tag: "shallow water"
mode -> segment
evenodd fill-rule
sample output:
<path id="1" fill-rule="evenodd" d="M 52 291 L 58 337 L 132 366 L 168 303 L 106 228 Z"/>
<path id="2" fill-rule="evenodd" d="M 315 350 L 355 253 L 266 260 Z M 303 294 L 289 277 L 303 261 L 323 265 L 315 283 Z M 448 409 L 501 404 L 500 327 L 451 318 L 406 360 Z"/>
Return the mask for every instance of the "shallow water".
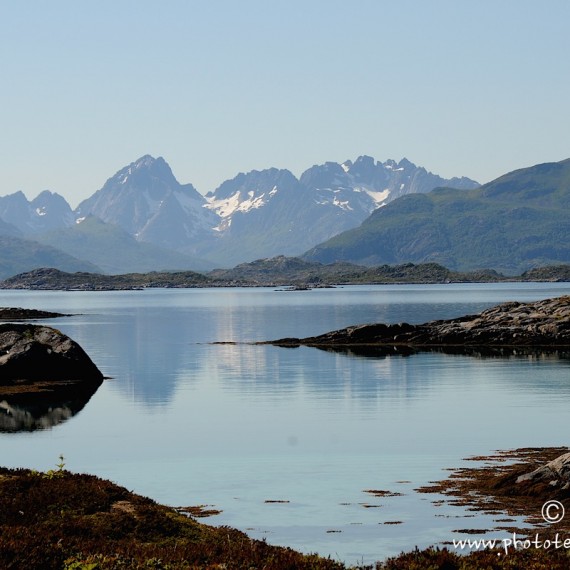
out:
<path id="1" fill-rule="evenodd" d="M 369 322 L 420 322 L 472 313 L 506 300 L 533 300 L 570 293 L 570 284 L 435 285 L 431 286 L 367 286 L 292 292 L 257 289 L 152 290 L 128 292 L 55 292 L 1 291 L 0 305 L 47 309 L 75 315 L 47 322 L 77 340 L 109 378 L 76 416 L 46 430 L 0 435 L 3 465 L 51 469 L 62 452 L 69 470 L 96 474 L 173 506 L 209 504 L 224 511 L 206 521 L 211 524 L 229 524 L 272 543 L 327 555 L 352 563 L 381 559 L 405 549 L 461 538 L 453 529 L 492 526 L 492 517 L 431 503 L 439 497 L 417 494 L 413 489 L 446 475 L 445 468 L 460 466 L 464 457 L 524 446 L 565 445 L 570 413 L 570 378 L 568 360 L 547 355 L 492 358 L 432 353 L 374 358 L 355 357 L 307 348 L 288 349 L 270 346 L 208 344 L 217 341 L 251 341 L 316 334 L 354 324 Z M 377 498 L 365 492 L 368 488 L 399 492 L 401 496 Z"/>

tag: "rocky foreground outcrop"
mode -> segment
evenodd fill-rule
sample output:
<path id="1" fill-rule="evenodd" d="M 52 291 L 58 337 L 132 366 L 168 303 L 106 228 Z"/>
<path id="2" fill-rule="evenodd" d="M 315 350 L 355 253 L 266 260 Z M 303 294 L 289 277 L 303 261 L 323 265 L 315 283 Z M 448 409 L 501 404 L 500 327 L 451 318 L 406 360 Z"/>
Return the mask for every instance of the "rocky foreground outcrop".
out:
<path id="1" fill-rule="evenodd" d="M 417 325 L 405 323 L 393 324 L 373 324 L 354 326 L 313 337 L 301 338 L 286 338 L 264 343 L 285 346 L 341 347 L 346 346 L 435 347 L 544 347 L 557 348 L 570 347 L 570 295 L 531 303 L 513 302 L 503 303 L 475 315 L 469 315 L 455 319 L 433 321 Z"/>
<path id="2" fill-rule="evenodd" d="M 531 483 L 546 483 L 551 487 L 558 487 L 564 490 L 570 489 L 570 453 L 566 453 L 530 472 L 520 476 L 516 480 L 517 484 L 526 482 Z"/>
<path id="3" fill-rule="evenodd" d="M 12 386 L 40 381 L 57 382 L 71 381 L 94 382 L 101 383 L 104 377 L 82 348 L 74 341 L 59 331 L 51 327 L 28 324 L 6 323 L 0 325 L 0 387 Z"/>

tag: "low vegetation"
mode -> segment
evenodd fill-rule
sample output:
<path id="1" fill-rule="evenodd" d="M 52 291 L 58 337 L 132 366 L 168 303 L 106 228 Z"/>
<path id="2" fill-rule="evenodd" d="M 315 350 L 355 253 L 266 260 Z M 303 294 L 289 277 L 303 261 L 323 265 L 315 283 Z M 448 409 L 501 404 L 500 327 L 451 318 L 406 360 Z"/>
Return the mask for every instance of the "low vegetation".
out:
<path id="1" fill-rule="evenodd" d="M 93 476 L 72 474 L 64 469 L 64 462 L 61 457 L 56 469 L 44 473 L 32 471 L 0 469 L 0 564 L 2 568 L 25 569 L 130 569 L 147 568 L 160 569 L 205 568 L 328 569 L 333 570 L 343 568 L 339 563 L 312 555 L 303 555 L 291 549 L 271 546 L 264 542 L 251 539 L 241 532 L 227 527 L 215 528 L 201 524 L 171 508 L 159 505 L 151 500 L 134 494 L 112 483 Z"/>
<path id="2" fill-rule="evenodd" d="M 91 475 L 73 474 L 65 470 L 65 459 L 60 457 L 55 469 L 46 472 L 0 468 L 0 561 L 2 568 L 23 569 L 93 570 L 150 568 L 167 570 L 190 569 L 323 569 L 340 570 L 346 568 L 342 563 L 315 555 L 304 555 L 289 548 L 272 546 L 263 541 L 253 540 L 240 531 L 227 527 L 216 528 L 200 523 L 176 509 L 163 506 L 110 482 Z M 550 570 L 567 569 L 569 562 L 567 550 L 529 548 L 510 551 L 507 555 L 501 549 L 477 551 L 463 556 L 444 548 L 430 548 L 423 550 L 416 549 L 370 566 L 358 566 L 362 570 L 450 570 L 509 569 Z M 474 507 L 486 510 L 485 495 L 502 502 L 506 507 L 511 502 L 508 481 L 538 461 L 539 452 L 525 453 L 520 454 L 528 463 L 524 465 L 506 466 L 493 474 L 487 469 L 482 480 L 480 471 L 461 472 L 462 477 L 470 482 L 462 493 L 476 489 Z M 450 493 L 454 497 L 458 477 L 451 476 Z M 544 497 L 534 496 L 531 503 L 538 505 Z M 552 458 L 554 450 L 546 450 L 543 457 Z M 522 510 L 526 501 L 524 497 L 517 504 Z M 442 482 L 435 492 L 446 491 Z"/>

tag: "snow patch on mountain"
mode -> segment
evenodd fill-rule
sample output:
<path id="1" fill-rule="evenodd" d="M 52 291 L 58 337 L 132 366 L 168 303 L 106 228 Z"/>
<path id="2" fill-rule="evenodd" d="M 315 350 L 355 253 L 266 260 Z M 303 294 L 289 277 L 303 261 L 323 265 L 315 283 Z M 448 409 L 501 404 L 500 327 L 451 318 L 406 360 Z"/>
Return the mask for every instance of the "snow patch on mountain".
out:
<path id="1" fill-rule="evenodd" d="M 360 186 L 361 187 L 356 186 L 353 190 L 364 192 L 371 198 L 375 206 L 374 209 L 383 205 L 387 202 L 391 192 L 390 189 L 386 189 L 379 191 L 374 190 L 368 187 Z"/>
<path id="2" fill-rule="evenodd" d="M 258 209 L 264 206 L 278 191 L 276 185 L 270 192 L 257 195 L 253 189 L 247 192 L 239 190 L 227 198 L 217 200 L 213 197 L 210 197 L 204 207 L 214 212 L 222 218 L 226 218 L 231 217 L 234 213 L 239 212 L 246 213 L 254 209 Z"/>
<path id="3" fill-rule="evenodd" d="M 246 213 L 263 207 L 276 195 L 279 189 L 276 185 L 268 192 L 262 192 L 256 195 L 256 190 L 252 190 L 246 191 L 242 190 L 238 190 L 233 194 L 226 198 L 216 199 L 214 194 L 207 197 L 208 202 L 203 206 L 223 218 L 229 218 L 236 212 Z"/>
<path id="4" fill-rule="evenodd" d="M 288 170 L 273 168 L 240 174 L 223 183 L 214 191 L 203 196 L 190 184 L 180 184 L 164 159 L 146 155 L 121 169 L 73 212 L 62 196 L 45 191 L 30 203 L 21 192 L 0 198 L 0 219 L 12 224 L 24 234 L 38 236 L 42 233 L 71 226 L 93 216 L 105 223 L 116 225 L 138 240 L 209 259 L 228 266 L 257 257 L 269 257 L 280 254 L 297 255 L 341 232 L 358 226 L 376 209 L 405 194 L 417 192 L 427 192 L 438 186 L 449 186 L 468 189 L 476 187 L 477 183 L 465 178 L 446 180 L 406 160 L 379 162 L 366 155 L 342 163 L 330 162 L 310 167 L 298 178 Z"/>

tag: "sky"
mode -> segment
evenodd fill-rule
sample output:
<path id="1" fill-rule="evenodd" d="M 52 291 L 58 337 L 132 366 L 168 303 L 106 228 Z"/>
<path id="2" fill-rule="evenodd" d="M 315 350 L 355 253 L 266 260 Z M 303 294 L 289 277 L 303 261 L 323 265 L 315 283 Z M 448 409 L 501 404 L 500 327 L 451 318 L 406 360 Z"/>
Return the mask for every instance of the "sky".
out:
<path id="1" fill-rule="evenodd" d="M 570 158 L 570 2 L 564 0 L 27 0 L 0 0 L 0 197 L 21 190 L 30 200 L 45 188 L 63 195 L 73 207 L 99 189 L 116 171 L 146 154 L 164 157 L 181 183 L 191 183 L 204 194 L 238 173 L 273 167 L 290 169 L 297 176 L 312 165 L 369 155 L 380 161 L 405 158 L 443 177 L 467 176 L 483 183 L 515 169 Z"/>

